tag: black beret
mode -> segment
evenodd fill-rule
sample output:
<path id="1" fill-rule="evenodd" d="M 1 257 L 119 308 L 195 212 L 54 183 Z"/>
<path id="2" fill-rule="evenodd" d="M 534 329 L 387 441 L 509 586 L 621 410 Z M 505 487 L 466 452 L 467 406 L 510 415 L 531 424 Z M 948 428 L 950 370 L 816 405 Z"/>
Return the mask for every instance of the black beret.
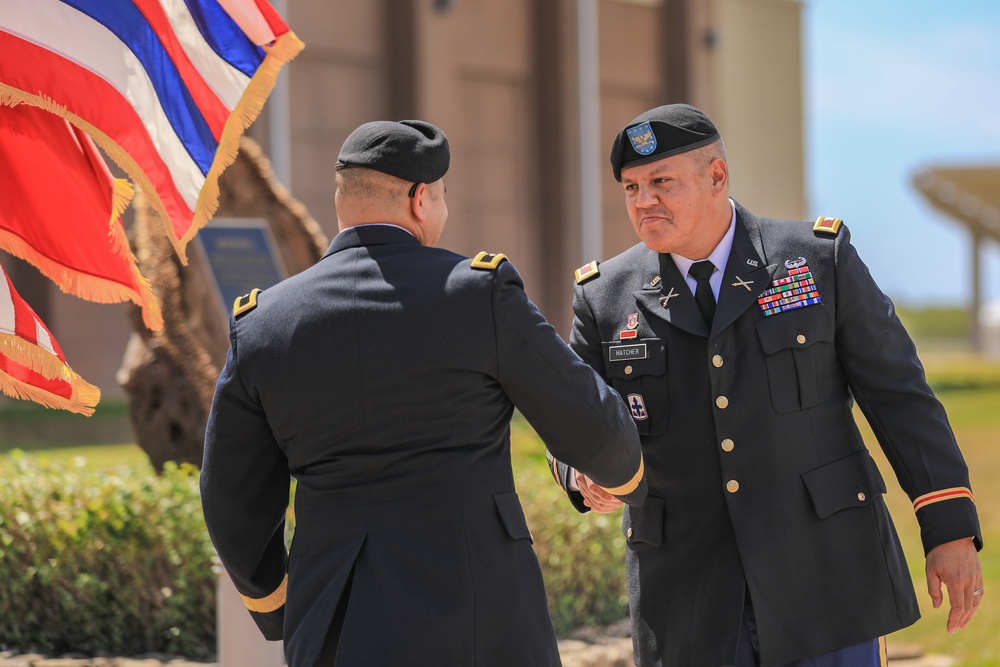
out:
<path id="1" fill-rule="evenodd" d="M 432 183 L 443 177 L 448 170 L 450 162 L 450 152 L 447 138 L 439 128 L 427 122 L 416 120 L 376 121 L 361 125 L 346 138 L 338 157 L 336 168 L 363 167 L 379 171 L 413 183 Z"/>
<path id="2" fill-rule="evenodd" d="M 718 130 L 704 113 L 692 106 L 684 104 L 672 104 L 655 108 L 644 113 L 633 120 L 616 136 L 611 151 L 610 160 L 615 179 L 620 182 L 622 168 L 643 164 L 682 153 L 711 144 L 720 137 Z"/>

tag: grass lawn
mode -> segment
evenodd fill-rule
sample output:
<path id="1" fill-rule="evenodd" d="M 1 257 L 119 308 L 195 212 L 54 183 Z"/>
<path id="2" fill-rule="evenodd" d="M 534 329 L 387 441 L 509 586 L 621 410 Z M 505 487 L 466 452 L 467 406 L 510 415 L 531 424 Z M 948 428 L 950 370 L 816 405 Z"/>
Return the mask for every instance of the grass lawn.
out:
<path id="1" fill-rule="evenodd" d="M 980 610 L 967 629 L 950 636 L 946 631 L 947 601 L 937 610 L 933 609 L 927 592 L 922 549 L 911 503 L 899 487 L 892 472 L 869 430 L 865 429 L 865 436 L 882 471 L 889 490 L 886 499 L 904 547 L 923 616 L 916 624 L 893 635 L 888 640 L 920 645 L 926 652 L 947 654 L 958 659 L 957 667 L 1000 667 L 1000 600 L 1000 549 L 996 541 L 1000 531 L 1000 501 L 996 481 L 1000 475 L 1000 451 L 997 447 L 1000 436 L 1000 363 L 965 357 L 923 355 L 929 380 L 948 411 L 956 436 L 968 463 L 982 528 L 985 546 L 980 556 L 984 571 L 985 595 Z"/>

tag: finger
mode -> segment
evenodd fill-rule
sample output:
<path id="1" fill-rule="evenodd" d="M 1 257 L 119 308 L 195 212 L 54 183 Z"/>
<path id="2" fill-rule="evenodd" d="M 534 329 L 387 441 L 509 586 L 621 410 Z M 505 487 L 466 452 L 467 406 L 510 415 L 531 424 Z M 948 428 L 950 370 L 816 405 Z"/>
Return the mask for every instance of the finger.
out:
<path id="1" fill-rule="evenodd" d="M 949 633 L 953 633 L 966 626 L 969 618 L 968 613 L 973 609 L 972 602 L 972 587 L 954 583 L 948 586 L 947 584 L 950 609 L 947 624 L 947 629 Z"/>
<path id="2" fill-rule="evenodd" d="M 943 601 L 943 597 L 941 587 L 941 582 L 940 578 L 928 571 L 927 576 L 927 585 L 928 593 L 931 598 L 933 607 L 936 609 L 940 607 Z"/>

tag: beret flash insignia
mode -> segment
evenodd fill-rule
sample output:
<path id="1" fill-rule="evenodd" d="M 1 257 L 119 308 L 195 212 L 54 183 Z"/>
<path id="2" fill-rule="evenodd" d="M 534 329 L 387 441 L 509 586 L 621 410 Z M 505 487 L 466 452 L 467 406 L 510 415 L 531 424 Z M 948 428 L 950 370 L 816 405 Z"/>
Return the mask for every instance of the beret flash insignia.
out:
<path id="1" fill-rule="evenodd" d="M 600 274 L 599 263 L 595 260 L 575 270 L 575 279 L 577 284 L 581 284 L 597 276 Z"/>
<path id="2" fill-rule="evenodd" d="M 812 231 L 831 236 L 837 236 L 843 222 L 842 219 L 821 216 L 817 218 Z"/>
<path id="3" fill-rule="evenodd" d="M 248 294 L 236 298 L 234 302 L 233 312 L 233 316 L 237 318 L 246 313 L 256 308 L 258 295 L 263 291 L 259 288 L 255 288 Z"/>
<path id="4" fill-rule="evenodd" d="M 503 261 L 507 261 L 506 255 L 500 253 L 492 254 L 482 251 L 477 254 L 471 263 L 471 268 L 482 270 L 495 270 Z"/>

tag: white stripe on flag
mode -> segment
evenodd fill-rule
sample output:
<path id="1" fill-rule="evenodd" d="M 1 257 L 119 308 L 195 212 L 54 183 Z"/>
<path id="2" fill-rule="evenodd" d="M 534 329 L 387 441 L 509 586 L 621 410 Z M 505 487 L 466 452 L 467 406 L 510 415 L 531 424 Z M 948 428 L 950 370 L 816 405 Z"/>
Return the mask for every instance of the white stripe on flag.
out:
<path id="1" fill-rule="evenodd" d="M 15 313 L 12 294 L 5 274 L 1 266 L 0 268 L 0 333 L 11 335 L 15 335 Z"/>
<path id="2" fill-rule="evenodd" d="M 40 347 L 54 354 L 55 352 L 51 339 L 45 328 L 39 320 L 35 319 L 35 324 L 37 344 Z"/>

